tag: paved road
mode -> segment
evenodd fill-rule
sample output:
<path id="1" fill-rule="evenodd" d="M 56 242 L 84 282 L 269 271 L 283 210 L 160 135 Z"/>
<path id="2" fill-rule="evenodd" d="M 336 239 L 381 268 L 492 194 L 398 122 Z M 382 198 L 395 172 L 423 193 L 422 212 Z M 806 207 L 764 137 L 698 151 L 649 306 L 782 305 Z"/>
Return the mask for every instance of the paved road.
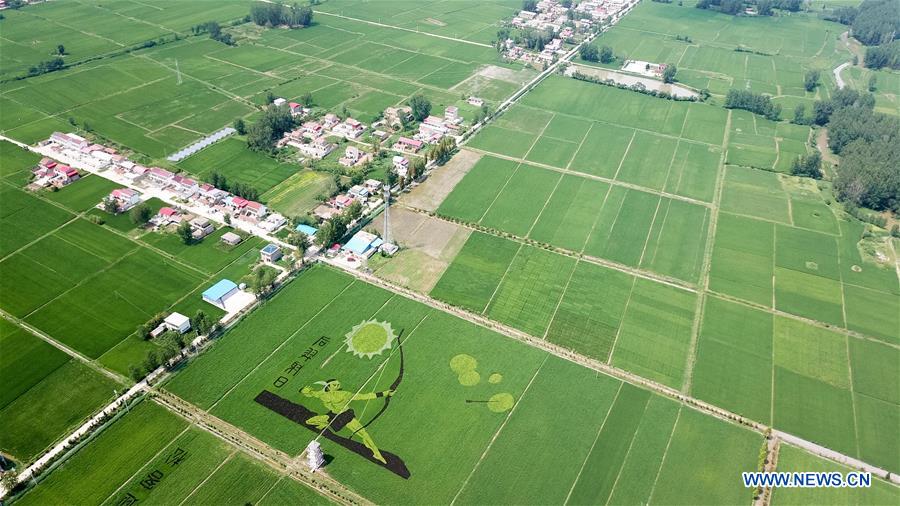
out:
<path id="1" fill-rule="evenodd" d="M 846 85 L 842 78 L 841 73 L 844 69 L 851 65 L 851 62 L 846 62 L 833 69 L 833 72 L 838 88 L 841 89 Z"/>

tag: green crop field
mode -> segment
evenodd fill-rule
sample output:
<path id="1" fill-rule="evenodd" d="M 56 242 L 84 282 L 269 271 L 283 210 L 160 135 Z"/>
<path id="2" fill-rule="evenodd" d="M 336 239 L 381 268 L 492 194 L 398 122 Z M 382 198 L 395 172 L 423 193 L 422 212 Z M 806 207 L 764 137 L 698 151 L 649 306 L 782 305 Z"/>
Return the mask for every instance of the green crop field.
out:
<path id="1" fill-rule="evenodd" d="M 259 396 L 266 391 L 314 411 L 321 410 L 320 401 L 302 396 L 298 389 L 321 379 L 336 377 L 345 388 L 363 393 L 383 390 L 395 381 L 402 363 L 404 373 L 389 408 L 367 430 L 380 449 L 401 457 L 411 476 L 405 480 L 326 438 L 318 438 L 335 460 L 327 467 L 331 475 L 376 501 L 431 502 L 505 500 L 547 503 L 564 502 L 567 496 L 601 497 L 636 493 L 648 477 L 634 468 L 636 464 L 660 467 L 679 407 L 675 403 L 501 337 L 489 331 L 352 279 L 327 268 L 317 267 L 305 273 L 267 304 L 266 310 L 253 313 L 210 350 L 170 381 L 165 388 L 291 455 L 299 453 L 316 434 L 269 409 Z M 750 443 L 707 454 L 711 473 L 720 458 L 736 467 L 752 468 L 760 437 L 696 413 L 682 414 L 685 418 Z M 390 323 L 390 329 L 366 357 L 357 340 L 343 337 L 361 320 Z M 352 408 L 363 423 L 375 414 L 381 403 L 361 401 Z M 564 413 L 584 422 L 567 427 L 566 438 L 560 441 L 554 420 Z M 722 494 L 741 494 L 743 489 L 729 480 L 713 479 L 706 486 L 716 486 Z M 435 459 L 433 449 L 463 439 L 445 458 Z M 536 458 L 546 454 L 548 444 L 557 446 L 550 461 Z M 525 471 L 508 463 L 526 460 L 534 463 Z M 550 482 L 538 478 L 548 473 L 557 477 Z M 434 413 L 442 413 L 440 425 L 434 425 Z M 245 345 L 248 336 L 256 336 L 251 347 Z M 606 462 L 614 447 L 616 459 Z M 655 493 L 666 494 L 660 483 Z M 483 399 L 485 404 L 465 402 Z"/>
<path id="2" fill-rule="evenodd" d="M 24 462 L 28 462 L 62 436 L 65 432 L 85 419 L 114 396 L 114 390 L 121 386 L 77 360 L 72 358 L 43 340 L 4 319 L 0 319 L 0 348 L 4 349 L 0 357 L 0 377 L 5 387 L 0 398 L 0 414 L 3 418 L 5 428 L 0 437 L 0 449 Z M 42 423 L 35 425 L 35 417 L 41 417 Z"/>

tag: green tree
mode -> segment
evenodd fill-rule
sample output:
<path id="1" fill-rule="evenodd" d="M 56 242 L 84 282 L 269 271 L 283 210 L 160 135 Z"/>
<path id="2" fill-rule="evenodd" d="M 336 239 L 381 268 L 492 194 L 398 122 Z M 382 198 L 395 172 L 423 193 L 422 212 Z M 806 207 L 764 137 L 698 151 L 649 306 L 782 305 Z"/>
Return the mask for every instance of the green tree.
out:
<path id="1" fill-rule="evenodd" d="M 306 107 L 312 107 L 314 103 L 313 98 L 310 92 L 306 91 L 301 97 L 300 100 L 302 104 Z"/>
<path id="2" fill-rule="evenodd" d="M 191 318 L 191 324 L 192 328 L 196 331 L 198 335 L 205 335 L 209 332 L 213 325 L 213 323 L 203 310 L 198 310 L 195 314 L 193 318 Z"/>
<path id="3" fill-rule="evenodd" d="M 185 245 L 190 245 L 193 241 L 192 229 L 190 225 L 186 220 L 179 225 L 177 229 L 177 233 L 180 238 Z"/>
<path id="4" fill-rule="evenodd" d="M 145 203 L 142 203 L 132 208 L 129 212 L 129 216 L 132 223 L 138 226 L 143 226 L 152 218 L 152 211 L 150 206 Z"/>
<path id="5" fill-rule="evenodd" d="M 327 247 L 334 243 L 337 239 L 336 231 L 333 222 L 329 220 L 325 220 L 319 227 L 315 236 L 317 243 L 323 247 Z"/>
<path id="6" fill-rule="evenodd" d="M 599 62 L 606 64 L 611 63 L 615 60 L 615 56 L 611 47 L 605 45 L 600 48 L 599 57 Z"/>
<path id="7" fill-rule="evenodd" d="M 106 212 L 112 214 L 117 214 L 118 208 L 117 202 L 113 197 L 108 197 L 103 200 L 103 207 Z"/>
<path id="8" fill-rule="evenodd" d="M 582 60 L 593 62 L 596 62 L 600 60 L 600 52 L 596 45 L 592 44 L 582 44 L 579 49 L 579 54 Z"/>
<path id="9" fill-rule="evenodd" d="M 819 84 L 820 78 L 820 72 L 817 70 L 810 70 L 805 73 L 804 79 L 804 86 L 807 91 L 814 91 Z"/>
<path id="10" fill-rule="evenodd" d="M 791 170 L 792 175 L 798 176 L 809 177 L 815 179 L 820 179 L 822 175 L 821 170 L 821 155 L 816 151 L 810 155 L 797 157 L 792 163 Z"/>
<path id="11" fill-rule="evenodd" d="M 807 124 L 806 113 L 806 107 L 804 103 L 799 103 L 794 110 L 794 117 L 792 122 L 799 125 L 803 125 Z"/>
<path id="12" fill-rule="evenodd" d="M 868 83 L 868 91 L 871 92 L 875 92 L 877 88 L 877 76 L 874 72 L 869 78 Z"/>
<path id="13" fill-rule="evenodd" d="M 416 94 L 411 97 L 408 103 L 412 110 L 412 115 L 416 121 L 421 121 L 428 117 L 432 108 L 432 104 L 424 95 Z"/>
<path id="14" fill-rule="evenodd" d="M 233 127 L 239 135 L 245 135 L 247 131 L 246 124 L 242 118 L 236 118 L 233 123 Z"/>
<path id="15" fill-rule="evenodd" d="M 57 47 L 57 55 L 58 55 L 62 56 L 66 54 L 65 46 L 62 44 L 58 44 Z"/>
<path id="16" fill-rule="evenodd" d="M 669 63 L 671 64 L 667 64 L 663 72 L 663 81 L 666 83 L 671 83 L 675 82 L 675 77 L 677 72 L 677 68 L 675 64 Z"/>
<path id="17" fill-rule="evenodd" d="M 349 218 L 349 222 L 357 219 L 362 215 L 362 204 L 358 201 L 353 201 L 347 208 L 345 212 L 346 216 Z"/>
<path id="18" fill-rule="evenodd" d="M 523 0 L 522 6 L 522 10 L 533 12 L 537 12 L 537 0 Z"/>

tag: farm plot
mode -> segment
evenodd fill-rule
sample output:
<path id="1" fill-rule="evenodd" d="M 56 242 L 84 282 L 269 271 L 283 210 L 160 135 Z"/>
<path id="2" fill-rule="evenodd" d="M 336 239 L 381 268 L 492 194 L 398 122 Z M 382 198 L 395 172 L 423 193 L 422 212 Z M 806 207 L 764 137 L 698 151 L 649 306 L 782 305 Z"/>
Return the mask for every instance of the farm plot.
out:
<path id="1" fill-rule="evenodd" d="M 618 57 L 628 59 L 677 64 L 679 81 L 699 89 L 706 88 L 716 95 L 724 95 L 729 88 L 748 89 L 782 97 L 787 111 L 801 101 L 810 104 L 816 93 L 807 93 L 803 87 L 803 73 L 810 69 L 827 70 L 848 58 L 847 50 L 835 39 L 844 30 L 840 25 L 822 20 L 817 16 L 801 14 L 777 17 L 739 17 L 726 15 L 710 10 L 693 10 L 672 4 L 657 5 L 641 4 L 602 37 L 602 42 L 614 48 Z M 690 42 L 675 39 L 688 33 Z"/>
<path id="2" fill-rule="evenodd" d="M 175 306 L 182 310 L 192 309 L 191 315 L 200 308 L 197 302 L 186 302 L 187 297 L 201 298 L 195 291 L 213 280 L 216 272 L 227 272 L 237 280 L 247 272 L 246 254 L 260 241 L 251 239 L 228 251 L 217 245 L 215 238 L 188 247 L 173 242 L 174 236 L 151 235 L 147 241 L 170 255 L 148 248 L 141 239 L 135 240 L 69 214 L 74 219 L 49 231 L 5 257 L 0 263 L 0 307 L 14 316 L 22 319 L 63 343 L 92 358 L 101 358 L 104 364 L 124 374 L 128 372 L 129 365 L 139 362 L 156 346 L 153 342 L 126 339 L 141 324 L 157 313 Z M 89 176 L 50 196 L 61 203 L 81 211 L 105 184 L 98 176 Z M 27 198 L 33 207 L 29 212 L 31 217 L 41 217 L 49 211 L 68 214 L 58 207 L 15 189 L 9 189 L 10 201 Z M 114 218 L 127 221 L 129 233 L 133 226 L 125 214 Z M 126 346 L 109 356 L 104 354 L 120 345 Z M 217 314 L 219 310 L 207 305 L 207 314 Z M 61 257 L 66 259 L 64 267 L 58 262 Z"/>
<path id="3" fill-rule="evenodd" d="M 167 389 L 290 454 L 297 454 L 315 437 L 335 459 L 327 466 L 330 474 L 375 502 L 398 501 L 407 503 L 492 502 L 501 497 L 514 501 L 564 502 L 567 497 L 650 496 L 646 480 L 670 464 L 664 454 L 670 435 L 682 440 L 677 404 L 495 334 L 490 331 L 360 282 L 325 267 L 314 267 L 285 288 L 261 310 L 250 315 L 216 345 L 168 383 Z M 753 467 L 760 437 L 697 413 L 681 413 L 682 420 L 742 442 L 712 451 L 719 444 L 718 435 L 704 454 L 712 480 L 703 487 L 718 487 L 723 495 L 745 493 L 739 484 L 715 474 L 723 461 L 743 470 Z M 348 429 L 311 430 L 303 422 L 322 409 L 321 388 L 311 382 L 331 377 L 340 379 L 342 389 L 360 393 L 351 405 L 360 422 L 374 421 L 366 430 L 387 462 L 381 465 Z M 568 428 L 562 441 L 551 420 L 563 415 L 585 421 Z M 382 391 L 397 388 L 389 408 L 373 419 L 382 403 L 371 392 Z M 365 336 L 382 336 L 366 345 L 353 326 L 361 320 L 371 326 Z M 434 449 L 454 442 L 464 441 L 440 459 L 434 458 Z M 535 458 L 560 444 L 566 449 L 547 462 Z M 442 413 L 440 430 L 422 430 L 434 422 L 433 413 Z M 525 470 L 507 463 L 524 461 L 536 463 Z M 248 348 L 245 335 L 257 336 Z M 657 486 L 654 493 L 664 494 L 666 487 Z M 403 364 L 402 381 L 395 382 Z"/>
<path id="4" fill-rule="evenodd" d="M 772 504 L 779 506 L 784 504 L 809 506 L 838 505 L 891 504 L 900 500 L 900 488 L 873 475 L 871 487 L 849 488 L 781 488 L 772 491 Z M 812 472 L 835 472 L 848 473 L 851 469 L 813 455 L 793 446 L 782 444 L 780 449 L 777 470 L 785 472 L 796 472 L 801 470 Z"/>
<path id="5" fill-rule="evenodd" d="M 185 159 L 178 164 L 182 169 L 196 175 L 202 179 L 208 180 L 213 172 L 217 172 L 225 177 L 227 181 L 248 184 L 255 188 L 261 193 L 265 193 L 292 175 L 299 171 L 299 167 L 279 162 L 262 154 L 250 150 L 245 143 L 238 139 L 230 138 L 211 146 Z"/>
<path id="6" fill-rule="evenodd" d="M 454 189 L 438 209 L 438 213 L 494 229 L 631 266 L 643 268 L 695 283 L 699 277 L 710 211 L 705 207 L 652 194 L 575 176 L 564 175 L 523 164 L 513 169 L 516 163 L 485 156 Z"/>
<path id="7" fill-rule="evenodd" d="M 184 501 L 191 504 L 208 504 L 234 500 L 254 503 L 272 494 L 271 500 L 288 495 L 317 504 L 329 503 L 326 499 L 238 451 L 210 433 L 191 426 L 184 420 L 146 399 L 112 424 L 86 446 L 75 453 L 35 488 L 28 491 L 20 500 L 22 504 L 37 504 L 72 502 L 112 505 L 128 499 L 163 504 L 172 504 Z M 143 486 L 148 480 L 154 483 L 152 487 Z"/>
<path id="8" fill-rule="evenodd" d="M 0 356 L 0 379 L 5 387 L 0 398 L 0 414 L 4 421 L 4 429 L 0 435 L 0 449 L 22 462 L 29 462 L 73 426 L 85 419 L 114 396 L 113 390 L 121 386 L 37 337 L 4 319 L 0 319 L 0 346 L 4 351 Z M 40 418 L 41 424 L 33 423 Z"/>
<path id="9" fill-rule="evenodd" d="M 5 141 L 0 141 L 0 178 L 11 181 L 15 184 L 24 184 L 30 179 L 30 169 L 38 163 L 40 156 L 24 149 L 12 143 Z"/>
<path id="10" fill-rule="evenodd" d="M 880 343 L 853 337 L 716 298 L 707 299 L 699 340 L 696 362 L 693 370 L 692 395 L 714 404 L 841 452 L 890 469 L 897 469 L 896 450 L 900 441 L 896 434 L 889 434 L 882 428 L 896 420 L 900 399 L 894 379 L 897 375 L 894 365 L 898 358 L 896 350 Z"/>
<path id="11" fill-rule="evenodd" d="M 746 111 L 732 110 L 732 121 L 726 158 L 728 164 L 780 172 L 789 173 L 792 162 L 800 156 L 806 155 L 808 150 L 806 146 L 810 133 L 809 127 L 784 123 L 776 123 Z"/>

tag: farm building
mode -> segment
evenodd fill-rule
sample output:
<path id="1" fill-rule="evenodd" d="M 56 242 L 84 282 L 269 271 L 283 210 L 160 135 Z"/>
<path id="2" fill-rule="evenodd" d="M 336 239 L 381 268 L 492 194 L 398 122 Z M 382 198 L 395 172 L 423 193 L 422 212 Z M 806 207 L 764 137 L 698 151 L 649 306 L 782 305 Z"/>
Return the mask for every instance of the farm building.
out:
<path id="1" fill-rule="evenodd" d="M 117 208 L 119 212 L 126 211 L 136 205 L 140 202 L 140 193 L 135 190 L 128 188 L 119 188 L 114 190 L 109 194 L 108 198 L 115 201 Z"/>
<path id="2" fill-rule="evenodd" d="M 407 137 L 400 137 L 394 145 L 393 148 L 397 150 L 405 151 L 414 153 L 420 150 L 423 146 L 423 142 L 418 140 L 406 138 Z"/>
<path id="3" fill-rule="evenodd" d="M 232 232 L 227 232 L 221 236 L 220 240 L 227 245 L 234 246 L 242 242 L 242 238 L 239 235 Z"/>
<path id="4" fill-rule="evenodd" d="M 273 243 L 270 243 L 260 250 L 261 259 L 266 262 L 275 262 L 282 258 L 283 254 L 279 246 Z"/>
<path id="5" fill-rule="evenodd" d="M 226 302 L 228 298 L 239 292 L 239 288 L 237 284 L 227 279 L 222 279 L 202 293 L 202 299 L 207 302 L 223 309 L 225 309 Z"/>
<path id="6" fill-rule="evenodd" d="M 215 231 L 215 228 L 209 219 L 202 217 L 198 217 L 191 220 L 190 224 L 192 231 L 192 237 L 197 240 L 201 239 Z"/>
<path id="7" fill-rule="evenodd" d="M 163 324 L 170 330 L 183 334 L 190 330 L 191 326 L 190 319 L 186 316 L 176 312 L 173 312 L 164 319 Z"/>
<path id="8" fill-rule="evenodd" d="M 356 254 L 361 256 L 368 257 L 372 255 L 379 248 L 383 242 L 380 238 L 366 231 L 358 231 L 342 249 Z"/>

